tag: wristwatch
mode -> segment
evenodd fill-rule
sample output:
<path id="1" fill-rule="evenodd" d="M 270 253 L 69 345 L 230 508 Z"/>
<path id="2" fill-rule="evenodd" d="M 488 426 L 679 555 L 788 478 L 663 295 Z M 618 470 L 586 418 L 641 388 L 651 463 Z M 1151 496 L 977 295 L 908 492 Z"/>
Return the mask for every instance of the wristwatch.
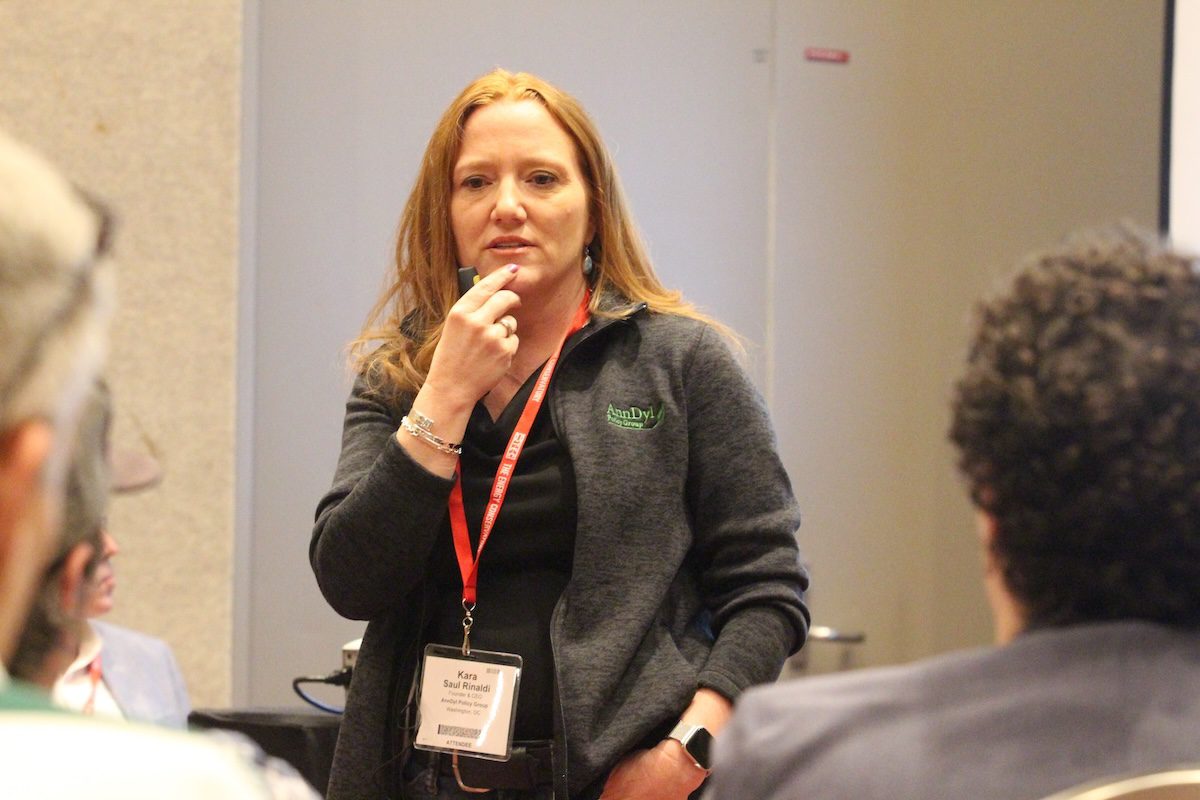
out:
<path id="1" fill-rule="evenodd" d="M 712 735 L 704 726 L 681 722 L 672 729 L 667 738 L 679 741 L 696 766 L 708 773 L 712 771 L 711 754 Z"/>

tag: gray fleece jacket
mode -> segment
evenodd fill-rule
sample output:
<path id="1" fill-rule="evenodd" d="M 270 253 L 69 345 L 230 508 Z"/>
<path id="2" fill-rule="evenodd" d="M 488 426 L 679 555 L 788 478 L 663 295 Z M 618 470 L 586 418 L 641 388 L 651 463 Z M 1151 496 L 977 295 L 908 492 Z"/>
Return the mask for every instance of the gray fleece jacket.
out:
<path id="1" fill-rule="evenodd" d="M 566 346 L 545 407 L 573 463 L 577 483 L 578 521 L 572 576 L 553 613 L 551 635 L 557 682 L 556 738 L 567 754 L 555 764 L 557 796 L 594 797 L 613 764 L 629 751 L 665 734 L 699 687 L 709 687 L 733 700 L 744 688 L 775 679 L 785 658 L 804 642 L 810 617 L 802 599 L 807 583 L 794 538 L 800 519 L 763 402 L 720 335 L 702 322 L 640 309 L 626 319 L 595 319 Z M 393 437 L 412 397 L 391 404 L 369 394 L 360 380 L 348 400 L 341 454 L 331 490 L 319 502 L 309 555 L 320 589 L 335 611 L 349 618 L 369 620 L 350 689 L 328 793 L 329 800 L 364 800 L 391 797 L 398 745 L 397 727 L 418 656 L 426 571 L 433 545 L 447 524 L 447 501 L 452 481 L 432 475 L 411 460 Z"/>

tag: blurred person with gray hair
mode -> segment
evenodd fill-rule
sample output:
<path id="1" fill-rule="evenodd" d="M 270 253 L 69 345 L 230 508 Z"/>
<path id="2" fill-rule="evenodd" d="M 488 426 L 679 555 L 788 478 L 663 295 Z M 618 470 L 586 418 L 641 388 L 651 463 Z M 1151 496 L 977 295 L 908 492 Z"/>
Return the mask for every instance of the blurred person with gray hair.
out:
<path id="1" fill-rule="evenodd" d="M 309 788 L 290 783 L 280 792 L 269 774 L 244 753 L 212 739 L 143 725 L 111 723 L 55 710 L 45 693 L 8 675 L 11 667 L 45 684 L 77 642 L 87 579 L 95 560 L 108 485 L 92 473 L 105 467 L 88 411 L 79 430 L 81 445 L 76 446 L 76 424 L 104 357 L 113 268 L 103 258 L 108 242 L 109 218 L 37 154 L 0 132 L 0 749 L 6 760 L 0 775 L 0 797 L 147 800 L 151 798 L 258 800 L 317 797 Z M 79 492 L 81 518 L 62 520 L 63 491 Z"/>
<path id="2" fill-rule="evenodd" d="M 53 548 L 61 512 L 62 485 L 79 406 L 103 359 L 112 293 L 111 269 L 102 257 L 107 246 L 109 217 L 39 158 L 0 132 L 0 665 L 9 666 L 41 571 Z"/>
<path id="3" fill-rule="evenodd" d="M 86 632 L 85 609 L 91 594 L 90 588 L 103 547 L 101 534 L 108 496 L 109 473 L 102 452 L 108 424 L 107 398 L 94 390 L 84 400 L 76 430 L 74 457 L 68 467 L 64 482 L 64 498 L 61 530 L 28 616 L 15 653 L 9 666 L 11 676 L 49 691 L 70 663 Z"/>

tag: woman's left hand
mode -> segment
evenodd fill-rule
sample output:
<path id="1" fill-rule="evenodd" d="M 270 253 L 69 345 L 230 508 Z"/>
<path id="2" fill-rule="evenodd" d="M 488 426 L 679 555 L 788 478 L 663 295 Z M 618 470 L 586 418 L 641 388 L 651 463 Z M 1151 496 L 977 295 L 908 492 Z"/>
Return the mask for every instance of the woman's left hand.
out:
<path id="1" fill-rule="evenodd" d="M 703 783 L 706 773 L 693 762 L 678 741 L 669 739 L 661 742 L 651 749 L 633 751 L 618 762 L 607 779 L 600 800 L 684 800 Z"/>

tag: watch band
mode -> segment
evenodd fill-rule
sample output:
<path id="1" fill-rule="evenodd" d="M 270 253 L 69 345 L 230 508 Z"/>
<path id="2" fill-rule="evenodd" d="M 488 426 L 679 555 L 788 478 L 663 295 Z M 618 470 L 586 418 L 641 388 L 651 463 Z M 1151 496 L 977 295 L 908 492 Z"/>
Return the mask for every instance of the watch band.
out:
<path id="1" fill-rule="evenodd" d="M 686 752 L 698 768 L 710 773 L 712 768 L 711 753 L 712 735 L 707 729 L 700 725 L 683 722 L 679 722 L 666 737 L 680 742 Z"/>

